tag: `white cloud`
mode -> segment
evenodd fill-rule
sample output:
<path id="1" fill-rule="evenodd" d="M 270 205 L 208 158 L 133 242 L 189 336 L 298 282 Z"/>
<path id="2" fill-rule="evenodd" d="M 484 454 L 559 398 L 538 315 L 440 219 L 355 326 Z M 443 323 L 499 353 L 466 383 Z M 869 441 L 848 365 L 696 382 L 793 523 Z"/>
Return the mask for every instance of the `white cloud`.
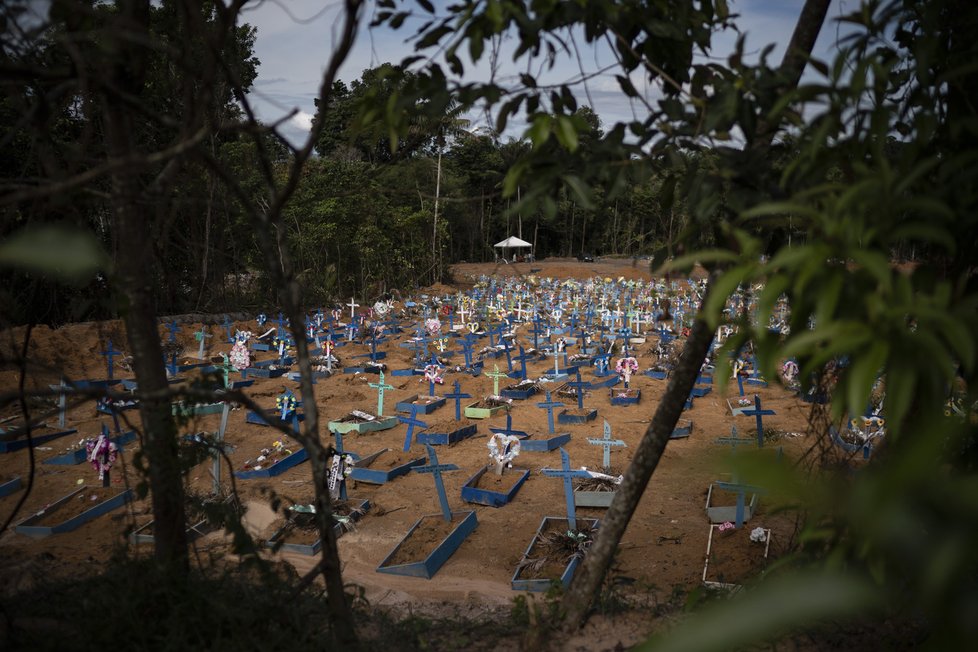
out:
<path id="1" fill-rule="evenodd" d="M 311 130 L 313 118 L 314 118 L 313 114 L 300 110 L 295 115 L 291 117 L 289 121 L 291 125 L 300 129 L 305 132 L 309 132 Z"/>

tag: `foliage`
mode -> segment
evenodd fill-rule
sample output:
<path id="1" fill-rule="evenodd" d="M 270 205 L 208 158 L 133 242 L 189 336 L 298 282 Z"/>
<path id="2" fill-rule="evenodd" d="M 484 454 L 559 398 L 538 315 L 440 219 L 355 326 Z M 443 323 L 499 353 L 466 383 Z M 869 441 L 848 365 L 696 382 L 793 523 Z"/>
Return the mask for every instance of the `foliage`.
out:
<path id="1" fill-rule="evenodd" d="M 570 84 L 545 87 L 527 73 L 517 87 L 447 81 L 439 60 L 426 60 L 416 77 L 435 94 L 451 87 L 466 102 L 481 102 L 496 111 L 499 130 L 522 110 L 532 148 L 509 168 L 502 188 L 504 198 L 523 188 L 523 198 L 550 217 L 563 211 L 562 201 L 591 210 L 602 201 L 621 199 L 629 178 L 641 179 L 657 190 L 661 221 L 683 196 L 685 218 L 668 239 L 671 253 L 682 254 L 669 269 L 682 274 L 698 260 L 718 275 L 702 316 L 713 329 L 724 323 L 726 299 L 739 288 L 759 288 L 757 313 L 733 319 L 738 329 L 717 358 L 751 343 L 768 378 L 783 358 L 796 357 L 806 384 L 832 366 L 838 370 L 832 404 L 834 416 L 862 413 L 878 376 L 885 378 L 888 440 L 871 468 L 841 485 L 830 481 L 818 500 L 793 493 L 806 519 L 798 563 L 847 570 L 854 579 L 834 584 L 823 605 L 859 605 L 885 596 L 889 608 L 926 617 L 932 645 L 945 648 L 976 633 L 966 615 L 974 604 L 967 591 L 976 578 L 975 531 L 960 525 L 975 515 L 972 467 L 975 422 L 943 415 L 949 388 L 959 383 L 975 403 L 978 320 L 974 249 L 976 241 L 976 114 L 970 98 L 976 86 L 975 41 L 965 35 L 978 24 L 978 12 L 965 2 L 867 2 L 843 20 L 851 30 L 832 65 L 812 61 L 817 79 L 785 94 L 783 86 L 793 67 L 770 68 L 765 49 L 757 65 L 746 64 L 742 43 L 726 63 L 693 63 L 693 49 L 708 50 L 711 32 L 727 23 L 726 3 L 461 3 L 425 25 L 414 40 L 420 52 L 442 47 L 445 64 L 454 75 L 462 74 L 461 48 L 476 63 L 499 34 L 516 34 L 516 60 L 547 69 L 560 51 L 571 52 L 562 37 L 576 28 L 588 44 L 608 34 L 620 59 L 622 91 L 636 97 L 629 74 L 644 68 L 646 80 L 659 81 L 664 95 L 640 121 L 610 126 L 588 149 L 585 165 L 580 165 L 582 125 L 573 119 L 577 107 Z M 785 612 L 755 615 L 753 636 L 834 611 L 821 611 L 803 585 L 786 582 L 777 595 Z M 767 329 L 774 305 L 782 295 L 790 307 L 790 334 L 780 337 Z M 799 482 L 774 469 L 762 469 L 752 476 L 786 493 Z M 396 25 L 407 13 L 390 1 L 377 19 Z M 920 262 L 906 270 L 892 264 L 894 253 L 910 251 Z"/>

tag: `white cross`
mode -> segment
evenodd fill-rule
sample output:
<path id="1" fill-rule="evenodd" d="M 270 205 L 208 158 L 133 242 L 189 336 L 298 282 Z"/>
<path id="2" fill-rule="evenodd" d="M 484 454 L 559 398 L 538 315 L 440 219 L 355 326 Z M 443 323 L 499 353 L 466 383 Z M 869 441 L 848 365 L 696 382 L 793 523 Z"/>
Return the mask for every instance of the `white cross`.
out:
<path id="1" fill-rule="evenodd" d="M 464 302 L 460 303 L 459 313 L 461 320 L 461 324 L 463 327 L 466 323 L 466 315 L 471 313 L 465 309 L 467 304 Z"/>
<path id="2" fill-rule="evenodd" d="M 348 305 L 347 303 L 346 305 L 351 308 L 351 320 L 355 319 L 355 309 L 360 305 L 355 303 L 355 297 L 351 297 L 351 301 Z"/>

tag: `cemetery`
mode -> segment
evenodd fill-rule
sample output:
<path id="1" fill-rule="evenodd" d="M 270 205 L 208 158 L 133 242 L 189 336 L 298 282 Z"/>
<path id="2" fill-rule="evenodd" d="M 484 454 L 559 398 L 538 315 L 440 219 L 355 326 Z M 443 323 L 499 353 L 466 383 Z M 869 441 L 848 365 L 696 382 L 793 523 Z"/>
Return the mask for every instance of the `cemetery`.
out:
<path id="1" fill-rule="evenodd" d="M 344 456 L 342 477 L 334 480 L 336 532 L 345 578 L 377 597 L 393 586 L 418 601 L 435 594 L 505 604 L 518 592 L 546 591 L 553 582 L 567 584 L 583 559 L 668 381 L 666 354 L 682 342 L 656 321 L 659 303 L 668 292 L 672 320 L 692 314 L 702 282 L 695 278 L 667 281 L 613 261 L 594 263 L 595 277 L 574 279 L 574 265 L 536 262 L 533 275 L 518 263 L 493 276 L 490 266 L 458 265 L 459 286 L 431 288 L 409 308 L 395 301 L 380 337 L 332 340 L 327 322 L 311 332 L 328 356 L 314 386 L 322 441 Z M 716 381 L 703 372 L 621 546 L 620 573 L 665 587 L 734 586 L 756 577 L 781 553 L 791 532 L 791 516 L 774 510 L 778 497 L 732 475 L 731 459 L 742 451 L 769 446 L 788 459 L 803 452 L 809 403 L 780 383 L 728 382 L 723 393 L 710 391 Z M 294 344 L 282 331 L 266 349 L 250 334 L 276 322 L 233 320 L 222 326 L 220 315 L 211 323 L 161 322 L 159 333 L 176 362 L 192 355 L 205 366 L 173 365 L 175 383 L 193 383 L 217 376 L 219 387 L 239 388 L 253 398 L 256 409 L 217 399 L 203 409 L 174 408 L 188 440 L 211 443 L 187 476 L 190 489 L 223 501 L 235 485 L 245 527 L 263 546 L 261 554 L 307 572 L 321 548 L 311 500 L 313 490 L 306 451 L 287 433 L 303 426 L 305 396 L 284 373 L 296 371 Z M 35 332 L 40 357 L 70 337 L 74 351 L 60 371 L 67 382 L 42 374 L 29 378 L 34 387 L 55 389 L 48 412 L 33 430 L 34 454 L 46 464 L 36 466 L 33 490 L 12 533 L 4 534 L 0 548 L 38 555 L 49 544 L 67 564 L 76 555 L 93 555 L 92 544 L 74 549 L 72 537 L 85 537 L 106 555 L 122 540 L 135 545 L 153 541 L 149 503 L 128 490 L 138 480 L 130 461 L 137 447 L 138 410 L 97 411 L 95 404 L 73 395 L 73 389 L 132 378 L 104 353 L 124 354 L 127 339 L 119 323 L 96 323 Z M 30 469 L 15 418 L 3 422 L 2 509 L 11 509 Z M 838 454 L 856 464 L 885 436 L 882 420 L 858 419 L 838 430 Z M 196 547 L 207 550 L 226 548 L 229 535 L 194 513 L 186 525 Z M 368 300 L 350 300 L 341 315 L 349 324 L 363 324 L 373 314 Z M 644 329 L 642 339 L 622 331 L 630 313 Z M 465 328 L 450 328 L 459 307 L 470 313 Z M 798 434 L 765 442 L 765 431 Z M 489 296 L 496 302 L 493 315 L 483 311 Z M 763 544 L 747 535 L 763 527 Z M 0 381 L 10 387 L 14 375 L 4 371 Z M 576 337 L 561 336 L 573 320 Z M 93 457 L 94 440 L 105 453 Z M 386 368 L 366 368 L 381 359 Z M 478 589 L 460 588 L 477 579 Z"/>

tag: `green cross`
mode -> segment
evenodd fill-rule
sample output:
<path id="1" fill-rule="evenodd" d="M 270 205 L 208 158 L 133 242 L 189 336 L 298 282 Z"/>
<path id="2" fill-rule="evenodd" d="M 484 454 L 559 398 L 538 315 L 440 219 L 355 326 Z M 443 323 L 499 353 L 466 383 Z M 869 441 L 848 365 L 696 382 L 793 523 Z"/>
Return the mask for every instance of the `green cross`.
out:
<path id="1" fill-rule="evenodd" d="M 388 389 L 394 389 L 394 386 L 384 383 L 384 375 L 382 370 L 379 375 L 379 383 L 368 383 L 369 386 L 378 390 L 378 401 L 377 408 L 378 416 L 383 416 L 384 392 Z"/>
<path id="2" fill-rule="evenodd" d="M 499 393 L 499 379 L 504 377 L 508 377 L 507 374 L 498 370 L 498 365 L 494 364 L 494 372 L 485 372 L 484 376 L 485 375 L 493 379 L 494 386 L 493 395 L 498 397 Z"/>

